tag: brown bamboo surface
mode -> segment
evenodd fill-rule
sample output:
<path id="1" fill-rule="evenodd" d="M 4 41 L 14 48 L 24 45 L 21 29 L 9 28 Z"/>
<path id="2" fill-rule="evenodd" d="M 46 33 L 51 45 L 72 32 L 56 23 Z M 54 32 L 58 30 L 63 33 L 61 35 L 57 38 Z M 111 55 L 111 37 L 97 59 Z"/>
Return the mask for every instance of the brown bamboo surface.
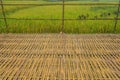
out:
<path id="1" fill-rule="evenodd" d="M 0 34 L 0 80 L 120 80 L 120 35 L 118 34 L 79 34 L 81 35 L 73 34 L 75 35 L 69 34 Z"/>

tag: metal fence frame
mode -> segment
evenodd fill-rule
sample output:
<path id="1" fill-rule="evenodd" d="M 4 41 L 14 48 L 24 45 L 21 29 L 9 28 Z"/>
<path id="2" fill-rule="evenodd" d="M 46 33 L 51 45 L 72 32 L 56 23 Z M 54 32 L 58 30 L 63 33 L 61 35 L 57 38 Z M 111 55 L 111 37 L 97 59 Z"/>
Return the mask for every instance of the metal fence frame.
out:
<path id="1" fill-rule="evenodd" d="M 73 4 L 75 3 L 71 4 L 72 3 L 67 4 L 66 5 L 65 0 L 62 0 L 62 3 L 57 4 L 59 3 L 54 4 L 15 4 L 17 3 L 13 4 L 4 4 L 3 1 L 4 0 L 0 0 L 1 3 L 0 3 L 2 10 L 3 18 L 0 18 L 0 19 L 4 19 L 5 24 L 6 28 L 6 32 L 8 33 L 8 26 L 7 19 L 23 20 L 61 20 L 62 22 L 61 31 L 63 34 L 64 30 L 64 24 L 65 20 L 115 20 L 114 31 L 114 33 L 116 33 L 116 29 L 118 21 L 119 20 L 120 20 L 119 16 L 120 8 L 120 0 L 119 1 L 118 3 L 85 3 Z M 21 6 L 19 5 L 26 6 L 50 6 L 54 5 L 53 6 L 57 5 L 61 5 L 62 7 L 62 19 L 41 19 L 39 18 L 35 19 L 31 18 L 33 19 L 29 19 L 25 18 L 27 19 L 17 18 L 6 18 L 5 9 L 4 10 L 4 5 L 8 6 Z M 98 18 L 94 19 L 96 18 L 86 19 L 65 19 L 65 15 L 64 17 L 65 11 L 65 5 L 80 6 L 85 6 L 83 5 L 88 6 L 99 5 L 103 6 L 102 5 L 106 6 L 113 5 L 117 5 L 118 6 L 117 13 L 115 18 Z"/>

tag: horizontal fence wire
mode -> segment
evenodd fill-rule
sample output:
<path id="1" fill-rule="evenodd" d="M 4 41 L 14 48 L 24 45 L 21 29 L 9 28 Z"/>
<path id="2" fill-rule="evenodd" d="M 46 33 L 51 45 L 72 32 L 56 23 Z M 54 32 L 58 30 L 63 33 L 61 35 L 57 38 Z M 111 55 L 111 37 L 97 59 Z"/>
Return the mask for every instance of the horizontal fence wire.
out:
<path id="1" fill-rule="evenodd" d="M 15 3 L 11 3 L 7 4 L 9 3 L 5 3 L 1 4 L 0 2 L 0 5 L 13 6 L 20 6 L 20 5 L 24 6 L 28 5 L 28 6 L 32 5 L 30 6 L 49 6 L 54 5 L 52 6 L 57 5 L 63 5 L 62 3 L 56 3 L 52 4 L 54 3 L 50 4 L 37 4 L 39 3 L 35 4 L 32 4 L 28 3 L 30 4 L 22 3 L 24 4 Z M 86 5 L 87 7 L 87 5 L 89 6 L 92 5 L 90 6 L 95 5 L 102 5 L 106 6 L 113 5 L 120 5 L 119 3 L 76 3 L 78 4 L 74 3 L 76 4 L 72 3 L 64 3 L 64 5 L 71 5 L 75 6 L 76 5 L 84 5 L 82 6 Z"/>
<path id="2" fill-rule="evenodd" d="M 93 18 L 89 19 L 63 19 L 65 20 L 69 20 L 67 21 L 72 20 L 79 20 L 77 21 L 82 20 L 120 20 L 120 18 L 98 18 L 94 19 L 96 18 Z M 30 18 L 32 19 L 28 18 L 6 18 L 6 19 L 19 20 L 63 20 L 61 19 L 49 19 L 45 18 L 47 19 L 35 18 Z M 0 18 L 0 19 L 4 19 L 5 18 Z"/>

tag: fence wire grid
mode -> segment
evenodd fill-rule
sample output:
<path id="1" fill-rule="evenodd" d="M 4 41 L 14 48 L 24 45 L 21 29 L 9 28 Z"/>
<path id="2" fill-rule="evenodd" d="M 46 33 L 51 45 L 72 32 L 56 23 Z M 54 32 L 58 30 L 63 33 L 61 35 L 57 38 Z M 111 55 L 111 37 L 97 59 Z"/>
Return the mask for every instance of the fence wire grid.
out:
<path id="1" fill-rule="evenodd" d="M 3 3 L 3 0 L 0 0 L 1 3 L 0 3 L 2 11 L 3 18 L 0 18 L 0 19 L 4 19 L 4 21 L 6 28 L 6 32 L 8 32 L 8 26 L 9 28 L 7 21 L 7 19 L 22 20 L 61 20 L 62 21 L 61 32 L 64 32 L 64 22 L 67 20 L 71 21 L 76 20 L 114 20 L 115 21 L 114 28 L 114 32 L 116 32 L 116 27 L 118 23 L 118 20 L 120 20 L 119 16 L 120 8 L 120 0 L 119 1 L 118 3 L 102 3 L 104 2 L 100 3 L 65 3 L 65 0 L 62 0 L 62 3 L 47 4 L 38 4 L 40 3 L 34 4 L 29 4 L 23 3 L 25 4 L 18 3 L 20 4 L 16 3 Z M 62 6 L 62 19 L 54 19 L 46 18 L 48 19 L 42 18 L 7 18 L 6 15 L 4 6 L 56 6 L 54 5 L 58 5 Z M 103 6 L 103 5 L 105 6 L 109 6 L 109 5 L 114 6 L 118 6 L 117 9 L 118 7 L 116 17 L 112 18 L 91 18 L 77 19 L 73 19 L 67 18 L 66 20 L 65 15 L 65 6 L 71 6 L 69 5 L 74 6 L 94 6 L 98 5 Z"/>

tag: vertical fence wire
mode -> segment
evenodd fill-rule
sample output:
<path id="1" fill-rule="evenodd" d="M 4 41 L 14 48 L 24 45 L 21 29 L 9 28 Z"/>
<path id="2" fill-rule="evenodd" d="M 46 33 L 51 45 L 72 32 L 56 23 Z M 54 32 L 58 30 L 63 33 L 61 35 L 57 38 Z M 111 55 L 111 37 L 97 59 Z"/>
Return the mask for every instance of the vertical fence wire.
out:
<path id="1" fill-rule="evenodd" d="M 65 15 L 64 17 L 65 9 L 65 4 L 64 6 L 65 1 L 63 0 L 62 1 L 62 31 L 61 31 L 63 34 L 64 30 L 64 22 L 65 18 L 64 20 Z"/>
<path id="2" fill-rule="evenodd" d="M 2 12 L 5 24 L 6 29 L 6 33 L 8 33 L 8 26 L 6 18 L 5 10 L 4 7 L 3 2 L 4 1 L 0 0 L 1 4 Z"/>
<path id="3" fill-rule="evenodd" d="M 119 1 L 119 3 L 118 8 L 116 14 L 115 20 L 114 33 L 116 33 L 116 29 L 117 27 L 118 21 L 120 10 L 120 0 Z"/>

